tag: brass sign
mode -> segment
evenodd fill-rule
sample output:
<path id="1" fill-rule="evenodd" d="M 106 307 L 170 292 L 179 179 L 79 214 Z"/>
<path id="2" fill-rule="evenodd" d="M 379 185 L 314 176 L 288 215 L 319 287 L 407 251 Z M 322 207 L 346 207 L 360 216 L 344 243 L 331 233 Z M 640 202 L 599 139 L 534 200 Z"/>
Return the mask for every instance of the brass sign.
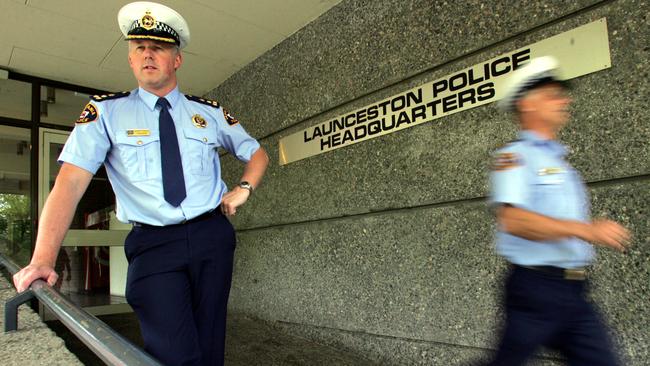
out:
<path id="1" fill-rule="evenodd" d="M 282 138 L 279 142 L 279 158 L 282 165 L 421 124 L 455 113 L 497 101 L 502 98 L 503 84 L 509 74 L 532 58 L 548 55 L 556 57 L 561 65 L 560 76 L 564 79 L 570 79 L 611 67 L 610 55 L 606 19 L 604 18 L 510 52 L 428 83 L 334 118 L 319 123 L 304 130 Z"/>

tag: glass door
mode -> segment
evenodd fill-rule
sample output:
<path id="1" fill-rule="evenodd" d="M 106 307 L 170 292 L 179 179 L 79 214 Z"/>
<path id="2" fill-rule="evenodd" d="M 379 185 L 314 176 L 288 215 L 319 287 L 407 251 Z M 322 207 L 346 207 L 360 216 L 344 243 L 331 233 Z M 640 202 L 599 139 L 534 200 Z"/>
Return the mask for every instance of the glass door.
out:
<path id="1" fill-rule="evenodd" d="M 31 221 L 30 208 L 31 204 L 30 195 L 30 183 L 31 179 L 30 172 L 30 149 L 31 143 L 30 132 L 29 128 L 20 128 L 0 125 L 0 252 L 6 255 L 22 267 L 28 264 L 31 257 Z"/>
<path id="2" fill-rule="evenodd" d="M 94 176 L 78 205 L 69 230 L 63 241 L 62 247 L 57 260 L 56 269 L 60 279 L 57 285 L 60 291 L 90 312 L 97 315 L 120 312 L 130 311 L 125 299 L 124 294 L 127 265 L 123 249 L 124 240 L 131 226 L 118 222 L 115 217 L 115 197 L 103 166 Z M 60 168 L 57 160 L 69 135 L 67 131 L 41 128 L 40 132 L 39 187 L 39 216 L 42 211 L 43 205 L 53 187 Z"/>

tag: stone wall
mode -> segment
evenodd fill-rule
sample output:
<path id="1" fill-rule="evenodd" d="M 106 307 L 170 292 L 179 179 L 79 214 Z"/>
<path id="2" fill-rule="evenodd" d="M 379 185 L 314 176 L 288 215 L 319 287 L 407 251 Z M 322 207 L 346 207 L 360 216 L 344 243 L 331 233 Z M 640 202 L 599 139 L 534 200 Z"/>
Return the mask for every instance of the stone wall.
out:
<path id="1" fill-rule="evenodd" d="M 573 121 L 561 133 L 561 140 L 572 147 L 569 160 L 583 174 L 591 191 L 594 216 L 607 216 L 628 225 L 634 236 L 634 246 L 626 256 L 602 249 L 593 271 L 595 298 L 604 313 L 627 365 L 645 365 L 650 351 L 650 311 L 648 307 L 650 264 L 650 127 L 646 111 L 649 98 L 650 4 L 646 1 L 515 1 L 345 0 L 259 58 L 208 94 L 229 108 L 253 136 L 257 137 L 270 155 L 271 164 L 262 186 L 234 219 L 239 239 L 230 307 L 234 310 L 275 322 L 297 334 L 358 352 L 383 365 L 454 365 L 486 358 L 493 348 L 501 317 L 499 294 L 506 264 L 493 253 L 494 221 L 487 208 L 489 154 L 516 135 L 515 124 L 491 104 L 283 166 L 278 165 L 278 141 L 284 136 L 507 52 L 604 17 L 608 23 L 612 68 L 573 80 Z M 242 166 L 228 155 L 223 158 L 224 178 L 229 185 L 237 183 Z M 557 364 L 556 355 L 541 353 L 536 364 Z"/>
<path id="2" fill-rule="evenodd" d="M 70 352 L 66 347 L 63 340 L 54 333 L 26 303 L 18 308 L 18 330 L 4 333 L 4 315 L 0 320 L 0 364 L 8 366 L 29 365 L 42 365 L 71 366 L 82 365 L 75 355 Z M 10 281 L 4 277 L 5 273 L 0 273 L 0 312 L 4 314 L 5 302 L 16 296 L 16 292 Z"/>

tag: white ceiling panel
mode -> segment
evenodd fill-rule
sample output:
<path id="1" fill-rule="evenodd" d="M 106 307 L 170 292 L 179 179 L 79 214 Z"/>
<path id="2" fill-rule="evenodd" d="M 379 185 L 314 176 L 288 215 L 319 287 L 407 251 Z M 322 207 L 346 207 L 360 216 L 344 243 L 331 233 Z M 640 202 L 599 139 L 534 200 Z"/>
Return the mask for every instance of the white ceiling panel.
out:
<path id="1" fill-rule="evenodd" d="M 120 40 L 114 46 L 110 52 L 100 65 L 100 67 L 104 69 L 117 71 L 121 72 L 130 71 L 128 60 L 128 51 L 127 42 Z"/>
<path id="2" fill-rule="evenodd" d="M 9 40 L 14 46 L 27 49 L 42 50 L 49 54 L 62 57 L 75 57 L 81 62 L 93 65 L 98 65 L 106 54 L 108 49 L 112 46 L 119 30 L 110 31 L 91 25 L 80 26 L 78 22 L 71 18 L 61 16 L 39 9 L 31 8 L 23 5 L 21 11 L 12 16 L 8 16 L 4 23 L 0 27 L 3 34 L 11 34 Z"/>
<path id="3" fill-rule="evenodd" d="M 25 33 L 23 28 L 13 28 L 18 24 L 16 18 L 25 16 L 27 7 L 22 3 L 15 1 L 11 2 L 3 1 L 1 6 L 0 17 L 0 31 L 4 35 L 2 39 L 13 41 L 14 38 L 23 36 Z"/>
<path id="4" fill-rule="evenodd" d="M 284 37 L 278 33 L 270 32 L 253 24 L 247 23 L 215 11 L 198 3 L 183 10 L 183 16 L 189 21 L 191 33 L 191 41 L 187 48 L 189 52 L 206 56 L 216 59 L 224 59 L 226 54 L 235 55 L 240 64 L 243 59 L 247 61 L 244 65 L 251 61 L 276 44 L 282 41 Z M 232 60 L 232 56 L 227 58 Z"/>
<path id="5" fill-rule="evenodd" d="M 27 0 L 27 7 L 44 10 L 54 15 L 61 17 L 75 19 L 77 26 L 83 29 L 87 24 L 96 27 L 100 27 L 106 30 L 117 30 L 117 14 L 120 8 L 131 0 L 113 0 L 109 1 L 91 0 Z"/>
<path id="6" fill-rule="evenodd" d="M 114 91 L 132 89 L 135 84 L 126 59 L 126 46 L 119 31 L 116 18 L 118 10 L 131 0 L 0 0 L 0 31 L 3 36 L 0 42 L 0 65 L 21 73 L 92 87 Z M 183 15 L 190 25 L 192 41 L 185 51 L 185 64 L 178 74 L 184 91 L 202 95 L 216 87 L 234 73 L 341 1 L 338 0 L 158 0 L 163 4 L 170 6 Z"/>
<path id="7" fill-rule="evenodd" d="M 41 77 L 51 78 L 53 64 L 59 69 L 55 72 L 56 80 L 106 90 L 113 91 L 128 90 L 133 88 L 136 84 L 130 72 L 118 72 L 111 70 L 103 70 L 97 67 L 81 63 L 74 60 L 49 55 L 32 50 L 15 48 L 11 59 L 10 68 L 19 72 Z"/>
<path id="8" fill-rule="evenodd" d="M 0 66 L 4 67 L 8 66 L 13 48 L 13 45 L 6 43 L 4 43 L 4 39 L 3 41 L 0 41 Z"/>

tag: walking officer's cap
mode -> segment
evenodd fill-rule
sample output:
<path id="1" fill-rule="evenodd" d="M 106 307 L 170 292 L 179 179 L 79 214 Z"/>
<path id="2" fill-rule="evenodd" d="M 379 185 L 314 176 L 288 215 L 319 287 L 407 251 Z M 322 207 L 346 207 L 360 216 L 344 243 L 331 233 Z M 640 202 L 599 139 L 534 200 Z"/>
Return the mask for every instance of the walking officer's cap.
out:
<path id="1" fill-rule="evenodd" d="M 504 90 L 504 97 L 498 102 L 498 106 L 501 110 L 511 112 L 516 110 L 517 101 L 523 97 L 531 90 L 549 83 L 557 83 L 568 89 L 568 84 L 559 78 L 559 63 L 554 57 L 546 56 L 532 59 L 529 63 L 514 71 L 505 83 Z"/>
<path id="2" fill-rule="evenodd" d="M 188 24 L 182 16 L 174 10 L 166 6 L 152 2 L 138 1 L 123 6 L 118 13 L 118 22 L 121 30 L 124 35 L 126 40 L 146 39 L 176 44 L 181 49 L 185 47 L 190 41 L 190 32 Z"/>

